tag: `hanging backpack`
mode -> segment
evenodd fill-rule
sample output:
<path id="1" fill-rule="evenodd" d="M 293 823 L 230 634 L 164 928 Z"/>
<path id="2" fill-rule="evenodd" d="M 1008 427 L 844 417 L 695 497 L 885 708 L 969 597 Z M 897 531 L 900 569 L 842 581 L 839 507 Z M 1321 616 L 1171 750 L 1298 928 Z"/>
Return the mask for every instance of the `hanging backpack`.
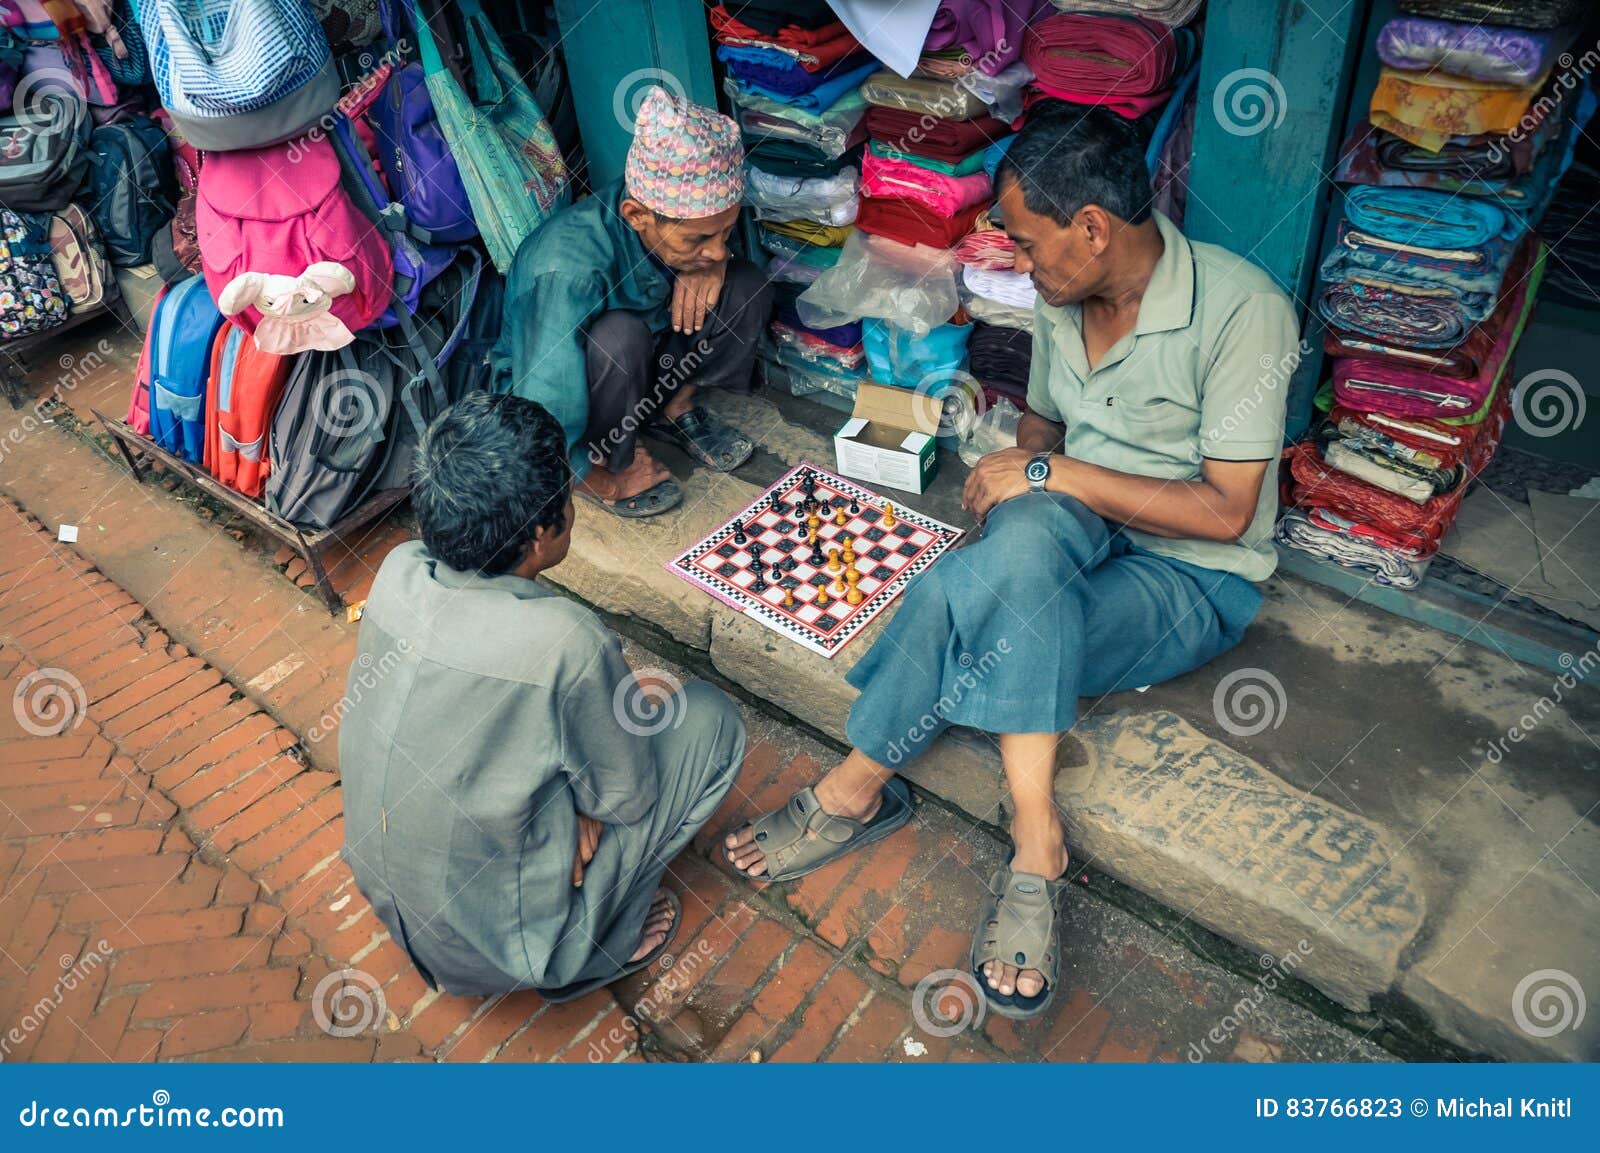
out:
<path id="1" fill-rule="evenodd" d="M 247 151 L 208 153 L 200 173 L 196 220 L 206 281 L 219 299 L 233 279 L 251 272 L 296 278 L 317 262 L 339 263 L 354 276 L 355 287 L 335 300 L 328 313 L 353 333 L 375 322 L 388 306 L 395 263 L 383 232 L 363 215 L 341 185 L 341 167 L 332 144 L 324 138 Z M 253 306 L 238 314 L 236 322 L 253 334 L 262 316 Z"/>
<path id="2" fill-rule="evenodd" d="M 63 88 L 53 83 L 30 87 L 31 77 L 24 77 L 11 115 L 0 117 L 0 205 L 19 213 L 45 213 L 57 211 L 71 201 L 81 188 L 90 163 L 88 147 L 90 120 L 87 105 Z"/>
<path id="3" fill-rule="evenodd" d="M 435 114 L 423 67 L 413 62 L 393 71 L 369 115 L 377 137 L 377 153 L 390 191 L 404 207 L 407 224 L 413 235 L 423 242 L 460 242 L 477 235 L 478 229 L 461 175 Z M 386 21 L 390 9 L 385 3 Z"/>
<path id="4" fill-rule="evenodd" d="M 294 359 L 261 351 L 242 328 L 229 323 L 215 342 L 206 394 L 207 411 L 204 462 L 207 471 L 221 483 L 249 497 L 259 498 L 271 467 L 266 439 Z"/>
<path id="5" fill-rule="evenodd" d="M 300 136 L 334 106 L 339 96 L 338 76 L 325 34 L 306 0 L 138 0 L 137 17 L 149 51 L 153 76 L 162 103 L 191 144 L 206 150 L 256 149 Z"/>
<path id="6" fill-rule="evenodd" d="M 345 117 L 336 120 L 330 136 L 341 166 L 344 187 L 365 217 L 380 229 L 390 245 L 393 264 L 392 301 L 375 323 L 378 328 L 392 327 L 402 323 L 397 310 L 402 307 L 414 314 L 417 310 L 423 289 L 451 264 L 457 250 L 450 246 L 418 243 L 406 228 L 404 208 L 390 200 L 353 123 Z"/>
<path id="7" fill-rule="evenodd" d="M 419 314 L 404 328 L 361 331 L 353 344 L 335 351 L 306 353 L 296 359 L 271 429 L 269 454 L 273 465 L 265 490 L 266 508 L 303 529 L 329 529 L 375 491 L 407 485 L 412 457 L 422 429 L 452 399 L 442 369 L 461 345 L 473 313 L 481 259 L 471 248 L 462 250 L 451 267 L 425 290 Z"/>
<path id="8" fill-rule="evenodd" d="M 76 204 L 70 204 L 51 217 L 49 237 L 56 274 L 73 312 L 81 312 L 98 307 L 104 302 L 107 285 L 113 278 L 113 273 L 102 248 L 93 220 Z"/>
<path id="9" fill-rule="evenodd" d="M 150 119 L 141 117 L 95 129 L 90 138 L 91 161 L 89 187 L 95 222 L 106 244 L 107 255 L 113 265 L 124 268 L 150 263 L 152 238 L 175 214 L 175 191 L 166 132 Z"/>
<path id="10" fill-rule="evenodd" d="M 162 300 L 154 315 L 150 339 L 150 437 L 162 448 L 188 461 L 203 462 L 205 434 L 205 392 L 211 364 L 212 344 L 224 320 L 201 277 L 194 277 L 173 288 Z"/>
<path id="11" fill-rule="evenodd" d="M 6 208 L 0 208 L 0 337 L 15 339 L 59 325 L 67 319 L 69 304 L 55 270 L 48 235 L 49 224 L 44 218 L 22 216 Z"/>
<path id="12" fill-rule="evenodd" d="M 455 5 L 463 20 L 477 101 L 470 100 L 445 62 L 417 0 L 406 0 L 416 28 L 424 74 L 441 130 L 452 151 L 481 236 L 496 268 L 506 274 L 522 240 L 544 222 L 569 197 L 568 174 L 559 148 L 539 106 L 528 91 L 477 0 L 461 0 Z"/>
<path id="13" fill-rule="evenodd" d="M 150 436 L 150 407 L 149 368 L 156 317 L 162 301 L 171 287 L 164 283 L 156 292 L 131 392 L 128 411 L 125 422 L 133 431 L 143 436 Z"/>
<path id="14" fill-rule="evenodd" d="M 151 82 L 147 48 L 137 21 L 130 13 L 128 0 L 118 0 L 115 4 L 108 6 L 110 10 L 103 29 L 91 22 L 91 32 L 95 34 L 95 50 L 112 78 L 118 84 L 132 89 Z"/>

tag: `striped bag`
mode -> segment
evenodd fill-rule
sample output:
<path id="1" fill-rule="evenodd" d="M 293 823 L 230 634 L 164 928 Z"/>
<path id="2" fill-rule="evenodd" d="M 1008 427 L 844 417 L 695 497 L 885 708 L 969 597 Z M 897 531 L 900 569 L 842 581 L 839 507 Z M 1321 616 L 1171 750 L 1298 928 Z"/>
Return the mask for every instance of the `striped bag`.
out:
<path id="1" fill-rule="evenodd" d="M 151 70 L 163 104 L 186 139 L 198 149 L 221 151 L 259 148 L 301 135 L 333 107 L 339 96 L 338 76 L 324 32 L 307 0 L 138 0 L 137 17 L 150 53 Z"/>
<path id="2" fill-rule="evenodd" d="M 507 273 L 520 243 L 569 198 L 569 176 L 561 151 L 537 101 L 532 96 L 477 0 L 461 0 L 455 5 L 463 20 L 477 101 L 471 101 L 443 60 L 419 0 L 408 0 L 418 39 L 423 67 L 440 128 L 450 145 L 483 241 L 497 270 Z"/>

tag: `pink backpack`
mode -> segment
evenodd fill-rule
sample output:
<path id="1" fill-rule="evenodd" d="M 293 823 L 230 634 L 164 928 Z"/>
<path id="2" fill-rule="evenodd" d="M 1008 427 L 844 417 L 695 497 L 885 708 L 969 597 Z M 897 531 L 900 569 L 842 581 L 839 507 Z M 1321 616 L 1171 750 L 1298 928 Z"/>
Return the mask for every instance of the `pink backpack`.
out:
<path id="1" fill-rule="evenodd" d="M 205 278 L 214 299 L 237 277 L 249 273 L 297 277 L 316 262 L 336 262 L 352 272 L 356 287 L 336 300 L 329 312 L 352 333 L 368 326 L 386 310 L 391 298 L 394 259 L 386 236 L 353 203 L 340 184 L 340 165 L 332 144 L 325 137 L 247 150 L 208 153 L 199 175 L 196 221 Z M 262 315 L 253 305 L 232 319 L 253 334 Z"/>

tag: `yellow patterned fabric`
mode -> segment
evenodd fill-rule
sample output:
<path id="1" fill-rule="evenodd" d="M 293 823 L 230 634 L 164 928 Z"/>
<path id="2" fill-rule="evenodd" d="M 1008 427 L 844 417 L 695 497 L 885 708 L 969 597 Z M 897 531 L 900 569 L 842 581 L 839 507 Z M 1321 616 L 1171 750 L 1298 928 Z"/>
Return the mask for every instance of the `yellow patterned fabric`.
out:
<path id="1" fill-rule="evenodd" d="M 1382 70 L 1371 101 L 1370 118 L 1374 125 L 1424 149 L 1438 152 L 1450 137 L 1506 133 L 1520 125 L 1545 79 L 1528 86 L 1509 86 L 1431 72 L 1424 79 L 1387 67 Z"/>

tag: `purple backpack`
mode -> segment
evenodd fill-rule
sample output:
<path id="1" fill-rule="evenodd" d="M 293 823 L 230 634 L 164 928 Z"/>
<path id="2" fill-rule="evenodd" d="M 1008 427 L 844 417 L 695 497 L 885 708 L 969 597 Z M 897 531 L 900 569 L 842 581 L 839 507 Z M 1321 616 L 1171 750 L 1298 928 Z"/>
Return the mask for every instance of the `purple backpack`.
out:
<path id="1" fill-rule="evenodd" d="M 440 130 L 421 65 L 414 63 L 395 69 L 367 114 L 378 141 L 378 157 L 389 188 L 404 208 L 408 230 L 423 243 L 456 243 L 476 237 L 478 230 L 463 183 L 448 144 Z M 382 13 L 389 39 L 396 40 L 396 23 L 389 0 L 383 0 Z"/>

